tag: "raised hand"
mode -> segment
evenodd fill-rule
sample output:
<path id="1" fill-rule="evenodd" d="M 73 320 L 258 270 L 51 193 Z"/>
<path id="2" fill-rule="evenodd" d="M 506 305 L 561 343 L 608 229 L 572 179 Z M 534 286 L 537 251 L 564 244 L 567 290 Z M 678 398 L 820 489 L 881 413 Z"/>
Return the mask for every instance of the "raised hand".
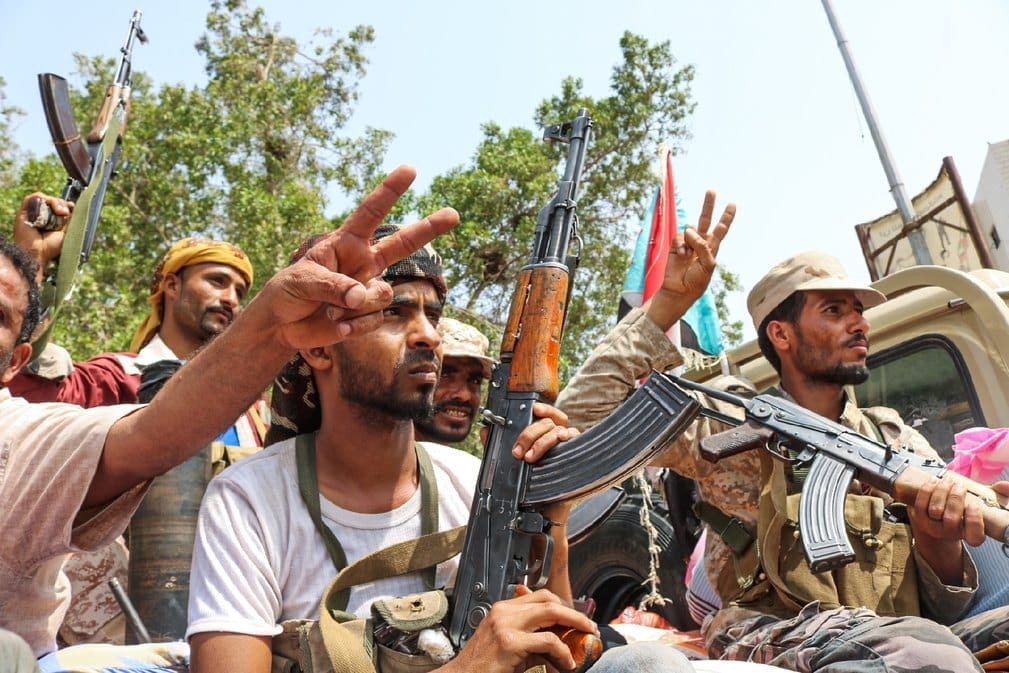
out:
<path id="1" fill-rule="evenodd" d="M 69 218 L 74 204 L 56 197 L 37 192 L 25 197 L 15 216 L 13 234 L 14 242 L 28 252 L 39 266 L 37 277 L 37 281 L 41 281 L 45 270 L 49 263 L 60 255 L 64 237 L 64 227 Z M 51 210 L 57 227 L 53 228 L 41 227 L 34 221 L 40 211 Z"/>
<path id="2" fill-rule="evenodd" d="M 371 237 L 398 199 L 409 187 L 415 176 L 414 168 L 401 165 L 389 174 L 380 186 L 371 192 L 342 226 L 314 245 L 300 261 L 276 274 L 264 290 L 270 289 L 271 307 L 285 343 L 295 349 L 328 345 L 354 334 L 370 330 L 381 324 L 383 310 L 392 299 L 392 287 L 378 278 L 386 267 L 420 248 L 458 223 L 458 213 L 450 208 L 444 208 L 415 223 L 402 227 L 400 231 L 371 244 Z"/>
<path id="3" fill-rule="evenodd" d="M 714 191 L 708 190 L 706 194 L 696 229 L 688 228 L 682 232 L 677 232 L 668 256 L 662 285 L 660 289 L 644 308 L 648 314 L 664 331 L 669 329 L 703 293 L 709 284 L 715 269 L 717 253 L 735 217 L 736 207 L 734 203 L 727 204 L 715 226 L 711 226 L 716 196 Z"/>

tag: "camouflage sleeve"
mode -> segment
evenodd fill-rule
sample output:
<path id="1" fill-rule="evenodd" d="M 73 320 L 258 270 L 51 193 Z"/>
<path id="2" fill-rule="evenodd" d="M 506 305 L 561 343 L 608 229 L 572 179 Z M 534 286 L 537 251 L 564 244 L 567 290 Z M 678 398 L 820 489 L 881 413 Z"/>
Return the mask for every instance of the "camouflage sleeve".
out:
<path id="1" fill-rule="evenodd" d="M 923 616 L 945 625 L 953 624 L 967 611 L 974 599 L 978 584 L 977 569 L 971 556 L 965 547 L 963 555 L 964 573 L 963 586 L 952 586 L 943 584 L 922 557 L 914 549 L 914 557 L 918 576 L 919 592 Z"/>
<path id="2" fill-rule="evenodd" d="M 960 586 L 944 585 L 915 548 L 914 557 L 918 575 L 919 595 L 924 615 L 943 624 L 951 624 L 961 617 L 969 608 L 974 599 L 978 584 L 976 567 L 966 547 L 963 556 L 963 579 Z M 913 453 L 928 458 L 941 459 L 925 437 L 916 430 L 905 424 L 896 411 L 885 407 L 875 407 L 864 410 L 878 426 L 890 444 L 900 446 Z"/>
<path id="3" fill-rule="evenodd" d="M 678 350 L 665 333 L 640 309 L 633 309 L 600 343 L 558 397 L 557 406 L 567 414 L 571 425 L 584 431 L 605 418 L 630 395 L 638 381 L 654 369 L 664 371 L 682 364 L 682 358 Z M 656 467 L 668 467 L 685 476 L 696 479 L 704 478 L 710 471 L 725 472 L 700 458 L 699 439 L 727 428 L 723 423 L 700 417 L 651 464 Z M 752 384 L 734 377 L 722 377 L 712 385 L 744 395 L 755 393 Z M 717 409 L 728 415 L 743 418 L 743 409 L 712 399 L 702 394 L 694 394 L 704 406 Z M 729 466 L 737 461 L 729 458 Z"/>
<path id="4" fill-rule="evenodd" d="M 633 392 L 638 380 L 644 377 L 653 369 L 663 371 L 682 363 L 682 359 L 677 349 L 655 323 L 640 309 L 634 309 L 605 337 L 559 395 L 556 406 L 567 414 L 571 425 L 584 431 L 605 418 Z"/>

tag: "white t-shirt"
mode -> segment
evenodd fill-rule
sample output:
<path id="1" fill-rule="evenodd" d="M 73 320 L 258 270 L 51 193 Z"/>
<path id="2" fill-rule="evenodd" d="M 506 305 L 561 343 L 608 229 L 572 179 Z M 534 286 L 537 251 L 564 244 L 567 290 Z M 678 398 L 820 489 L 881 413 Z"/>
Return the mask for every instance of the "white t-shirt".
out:
<path id="1" fill-rule="evenodd" d="M 55 403 L 30 404 L 23 399 L 12 397 L 6 388 L 0 388 L 0 520 L 4 529 L 0 541 L 0 627 L 15 632 L 26 640 L 37 657 L 56 649 L 56 634 L 70 601 L 70 585 L 61 568 L 69 552 L 99 549 L 122 533 L 146 491 L 147 483 L 137 486 L 82 521 L 76 521 L 87 490 L 95 474 L 109 428 L 123 415 L 141 407 L 134 405 L 108 406 L 85 410 L 75 405 Z"/>
<path id="2" fill-rule="evenodd" d="M 270 637 L 281 632 L 279 622 L 290 619 L 316 619 L 323 591 L 336 575 L 335 568 L 301 498 L 297 482 L 294 438 L 271 446 L 225 470 L 212 480 L 201 504 L 191 571 L 188 636 L 212 630 Z M 409 501 L 391 512 L 367 515 L 340 508 L 321 496 L 321 516 L 343 547 L 348 563 L 397 542 L 421 536 L 421 493 L 419 487 Z M 439 500 L 439 530 L 447 530 L 467 523 L 481 461 L 459 450 L 425 442 L 436 475 Z M 422 574 L 415 573 L 352 588 L 347 611 L 368 617 L 371 603 L 377 599 L 425 591 Z M 436 586 L 443 586 L 458 566 L 455 558 L 437 568 Z"/>

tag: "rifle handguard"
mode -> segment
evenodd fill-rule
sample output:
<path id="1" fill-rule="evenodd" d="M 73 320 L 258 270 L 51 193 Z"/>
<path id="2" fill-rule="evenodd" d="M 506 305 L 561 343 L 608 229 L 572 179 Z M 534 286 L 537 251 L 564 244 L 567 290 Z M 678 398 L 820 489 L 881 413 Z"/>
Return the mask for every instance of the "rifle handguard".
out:
<path id="1" fill-rule="evenodd" d="M 524 505 L 536 506 L 583 497 L 604 489 L 627 478 L 647 463 L 688 427 L 700 412 L 700 403 L 683 391 L 661 372 L 653 371 L 645 383 L 602 422 L 571 440 L 559 444 L 531 468 L 531 475 Z"/>

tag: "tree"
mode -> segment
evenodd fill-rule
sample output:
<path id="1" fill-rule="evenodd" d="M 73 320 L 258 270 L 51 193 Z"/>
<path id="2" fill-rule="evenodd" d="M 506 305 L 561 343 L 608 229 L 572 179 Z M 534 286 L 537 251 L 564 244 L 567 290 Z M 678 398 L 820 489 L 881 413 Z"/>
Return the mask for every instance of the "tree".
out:
<path id="1" fill-rule="evenodd" d="M 677 67 L 668 42 L 651 45 L 646 39 L 628 32 L 620 40 L 623 61 L 612 70 L 609 95 L 595 100 L 584 94 L 581 79 L 569 78 L 562 83 L 560 95 L 539 103 L 532 120 L 538 127 L 572 118 L 585 106 L 593 117 L 595 138 L 588 151 L 578 206 L 580 233 L 585 243 L 567 320 L 561 366 L 564 379 L 582 362 L 615 318 L 618 296 L 628 264 L 631 230 L 638 224 L 657 181 L 654 166 L 660 141 L 676 150 L 690 137 L 686 122 L 694 107 L 689 87 L 694 75 L 693 66 Z M 504 130 L 493 122 L 483 125 L 484 136 L 471 162 L 435 179 L 420 200 L 423 211 L 449 203 L 463 214 L 460 226 L 438 241 L 445 260 L 452 304 L 468 319 L 479 324 L 494 340 L 499 334 L 519 271 L 528 256 L 537 214 L 553 193 L 566 147 L 548 145 L 524 127 Z"/>
<path id="2" fill-rule="evenodd" d="M 203 86 L 165 85 L 156 90 L 142 72 L 143 48 L 136 48 L 131 115 L 125 136 L 121 171 L 111 183 L 91 259 L 81 274 L 72 300 L 65 305 L 53 338 L 79 359 L 108 349 L 126 349 L 132 333 L 147 310 L 146 297 L 154 267 L 171 243 L 190 234 L 223 239 L 242 245 L 257 271 L 257 286 L 283 264 L 305 236 L 335 226 L 323 213 L 333 186 L 352 199 L 361 196 L 377 181 L 390 133 L 370 127 L 357 139 L 340 135 L 352 112 L 367 61 L 363 51 L 373 39 L 372 28 L 359 25 L 340 38 L 321 30 L 310 44 L 301 45 L 267 20 L 261 8 L 249 9 L 243 0 L 214 0 L 196 50 L 206 58 L 207 83 Z M 90 124 L 116 68 L 111 58 L 75 56 L 80 87 L 71 88 L 72 104 L 82 128 Z M 5 205 L 18 203 L 27 190 L 59 193 L 65 175 L 54 160 L 48 158 L 12 186 L 1 190 Z"/>

